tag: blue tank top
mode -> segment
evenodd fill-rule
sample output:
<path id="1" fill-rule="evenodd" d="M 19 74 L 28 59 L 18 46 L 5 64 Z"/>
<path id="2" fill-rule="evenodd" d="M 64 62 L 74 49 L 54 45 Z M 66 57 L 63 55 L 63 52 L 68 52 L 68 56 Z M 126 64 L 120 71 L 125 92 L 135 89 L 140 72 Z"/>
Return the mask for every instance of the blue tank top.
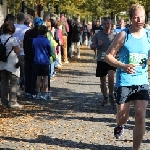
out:
<path id="1" fill-rule="evenodd" d="M 143 37 L 139 39 L 133 37 L 131 33 L 130 33 L 128 29 L 125 29 L 125 37 L 124 44 L 119 51 L 119 59 L 122 63 L 129 64 L 135 64 L 135 73 L 133 74 L 127 74 L 123 69 L 117 68 L 116 79 L 116 87 L 123 86 L 129 86 L 138 85 L 149 84 L 148 79 L 148 53 L 150 49 L 150 39 L 148 35 L 149 34 L 146 29 Z"/>

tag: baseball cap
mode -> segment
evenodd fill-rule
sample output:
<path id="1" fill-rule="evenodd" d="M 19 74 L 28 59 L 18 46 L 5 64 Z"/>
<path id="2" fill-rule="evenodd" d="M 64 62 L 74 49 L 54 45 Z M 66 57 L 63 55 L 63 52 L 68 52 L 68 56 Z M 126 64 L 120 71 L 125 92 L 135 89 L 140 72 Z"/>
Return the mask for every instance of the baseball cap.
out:
<path id="1" fill-rule="evenodd" d="M 38 17 L 36 19 L 35 17 L 34 24 L 35 25 L 39 25 L 39 26 L 43 24 L 45 22 L 41 19 L 43 18 Z"/>

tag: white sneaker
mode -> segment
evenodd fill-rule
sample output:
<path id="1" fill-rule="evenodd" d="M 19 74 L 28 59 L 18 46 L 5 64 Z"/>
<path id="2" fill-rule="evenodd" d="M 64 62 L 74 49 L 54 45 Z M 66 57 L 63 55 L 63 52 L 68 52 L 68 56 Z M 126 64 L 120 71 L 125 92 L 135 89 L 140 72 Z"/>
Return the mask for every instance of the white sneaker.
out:
<path id="1" fill-rule="evenodd" d="M 62 66 L 60 64 L 54 67 L 57 69 L 61 69 Z"/>
<path id="2" fill-rule="evenodd" d="M 79 60 L 80 56 L 80 50 L 78 50 L 77 53 L 77 57 Z"/>
<path id="3" fill-rule="evenodd" d="M 77 55 L 77 58 L 80 59 L 80 55 Z"/>
<path id="4" fill-rule="evenodd" d="M 63 62 L 66 64 L 67 64 L 70 62 L 68 61 Z"/>
<path id="5" fill-rule="evenodd" d="M 21 105 L 16 102 L 16 103 L 11 105 L 10 103 L 9 108 L 16 109 L 22 109 L 23 107 L 23 105 Z"/>

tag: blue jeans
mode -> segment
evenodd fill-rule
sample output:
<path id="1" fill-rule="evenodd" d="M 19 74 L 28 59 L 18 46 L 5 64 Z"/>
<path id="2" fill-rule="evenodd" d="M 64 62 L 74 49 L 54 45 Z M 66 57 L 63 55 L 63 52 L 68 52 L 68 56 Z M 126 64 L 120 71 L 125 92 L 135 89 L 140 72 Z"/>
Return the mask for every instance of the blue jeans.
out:
<path id="1" fill-rule="evenodd" d="M 89 36 L 88 41 L 88 48 L 90 48 L 91 43 L 92 45 L 92 40 L 91 36 Z"/>
<path id="2" fill-rule="evenodd" d="M 80 45 L 82 45 L 83 44 L 82 33 L 80 36 Z"/>
<path id="3" fill-rule="evenodd" d="M 50 76 L 51 78 L 54 74 L 55 68 L 54 70 L 55 65 L 55 61 L 51 64 L 50 65 Z"/>
<path id="4" fill-rule="evenodd" d="M 35 95 L 36 93 L 36 78 L 37 80 L 36 74 L 34 68 L 34 64 L 31 62 L 29 62 L 25 61 L 25 92 L 28 93 Z"/>

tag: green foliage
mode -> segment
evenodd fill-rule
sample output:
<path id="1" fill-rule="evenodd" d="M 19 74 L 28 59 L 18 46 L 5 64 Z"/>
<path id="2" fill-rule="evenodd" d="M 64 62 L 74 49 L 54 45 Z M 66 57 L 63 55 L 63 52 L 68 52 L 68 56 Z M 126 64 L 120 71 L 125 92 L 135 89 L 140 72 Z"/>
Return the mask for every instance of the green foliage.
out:
<path id="1" fill-rule="evenodd" d="M 148 0 L 125 0 L 127 1 L 121 0 L 26 0 L 29 7 L 36 10 L 36 6 L 39 2 L 40 3 L 44 6 L 45 11 L 47 11 L 47 3 L 50 2 L 52 7 L 57 4 L 59 4 L 60 8 L 60 11 L 66 12 L 69 15 L 79 14 L 83 19 L 87 18 L 87 16 L 93 17 L 104 16 L 110 16 L 111 12 L 112 12 L 117 15 L 121 12 L 126 11 L 128 11 L 128 8 L 134 3 L 140 3 L 144 5 L 146 9 L 146 11 L 150 11 L 150 1 Z M 20 7 L 21 1 L 19 0 L 8 0 L 8 7 L 11 13 L 12 12 L 18 13 L 20 11 Z M 53 8 L 52 10 L 54 10 Z"/>

